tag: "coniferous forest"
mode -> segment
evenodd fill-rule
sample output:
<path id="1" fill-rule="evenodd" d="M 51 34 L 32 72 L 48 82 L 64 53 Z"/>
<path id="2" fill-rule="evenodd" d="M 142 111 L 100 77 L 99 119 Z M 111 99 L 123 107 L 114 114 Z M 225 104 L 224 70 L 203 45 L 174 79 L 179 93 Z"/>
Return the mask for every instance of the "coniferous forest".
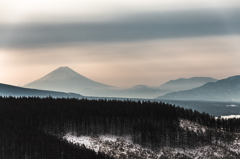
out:
<path id="1" fill-rule="evenodd" d="M 111 157 L 101 153 L 96 153 L 92 150 L 88 149 L 83 146 L 70 143 L 62 138 L 65 134 L 73 134 L 79 136 L 84 135 L 107 134 L 117 135 L 121 136 L 126 135 L 131 135 L 134 143 L 153 149 L 157 147 L 183 147 L 194 148 L 200 146 L 222 143 L 227 144 L 233 142 L 234 134 L 240 131 L 240 119 L 217 119 L 213 116 L 177 106 L 161 102 L 138 101 L 102 100 L 72 99 L 60 98 L 56 99 L 51 97 L 42 98 L 34 97 L 0 97 L 0 158 L 7 159 L 30 159 L 34 158 L 39 159 L 50 159 L 54 158 L 63 159 L 106 159 Z M 180 119 L 185 119 L 209 127 L 208 131 L 195 133 L 192 131 L 184 129 L 179 126 Z"/>

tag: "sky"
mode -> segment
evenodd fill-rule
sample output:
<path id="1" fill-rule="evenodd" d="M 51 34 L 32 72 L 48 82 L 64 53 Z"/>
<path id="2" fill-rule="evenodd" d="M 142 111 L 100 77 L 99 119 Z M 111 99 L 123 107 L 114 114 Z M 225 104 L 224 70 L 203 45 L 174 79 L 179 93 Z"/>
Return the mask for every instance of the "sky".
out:
<path id="1" fill-rule="evenodd" d="M 160 0 L 143 1 L 129 0 L 91 0 L 87 1 L 69 0 L 18 0 L 0 0 L 0 83 L 22 86 L 33 81 L 62 66 L 67 66 L 84 76 L 96 81 L 106 84 L 119 87 L 130 87 L 141 84 L 152 86 L 158 86 L 170 80 L 181 78 L 187 78 L 199 76 L 221 79 L 240 74 L 240 6 L 240 0 Z"/>

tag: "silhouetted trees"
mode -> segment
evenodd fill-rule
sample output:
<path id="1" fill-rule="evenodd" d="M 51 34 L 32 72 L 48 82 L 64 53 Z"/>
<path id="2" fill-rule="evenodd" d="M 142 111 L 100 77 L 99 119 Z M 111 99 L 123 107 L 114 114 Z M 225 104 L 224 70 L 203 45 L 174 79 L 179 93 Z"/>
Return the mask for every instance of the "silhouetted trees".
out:
<path id="1" fill-rule="evenodd" d="M 23 97 L 19 98 L 9 97 L 0 97 L 0 158 L 8 155 L 8 158 L 18 159 L 25 158 L 39 158 L 43 159 L 52 158 L 72 158 L 110 158 L 102 154 L 97 154 L 93 151 L 70 143 L 62 139 L 63 135 L 70 133 L 78 136 L 83 135 L 103 134 L 124 135 L 131 135 L 134 142 L 151 148 L 168 146 L 173 147 L 187 147 L 192 148 L 203 145 L 212 144 L 217 141 L 230 143 L 233 139 L 232 133 L 240 131 L 240 119 L 231 119 L 227 120 L 221 119 L 216 119 L 208 114 L 186 109 L 162 102 L 150 102 L 138 101 L 138 102 L 127 100 L 123 101 L 113 100 L 108 100 L 64 99 L 66 98 L 57 99 L 49 97 L 45 98 L 29 97 L 30 98 Z M 179 118 L 185 119 L 210 127 L 205 134 L 201 132 L 196 133 L 179 127 Z"/>

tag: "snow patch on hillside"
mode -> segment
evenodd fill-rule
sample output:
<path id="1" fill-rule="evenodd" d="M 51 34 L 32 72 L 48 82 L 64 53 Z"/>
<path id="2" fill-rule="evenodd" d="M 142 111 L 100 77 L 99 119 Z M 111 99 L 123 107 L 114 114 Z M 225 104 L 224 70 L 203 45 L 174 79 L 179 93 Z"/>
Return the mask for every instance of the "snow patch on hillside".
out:
<path id="1" fill-rule="evenodd" d="M 229 104 L 231 105 L 226 105 L 226 107 L 237 107 L 239 105 Z"/>
<path id="2" fill-rule="evenodd" d="M 63 138 L 72 143 L 76 144 L 80 146 L 84 145 L 86 148 L 91 149 L 97 152 L 99 151 L 114 157 L 115 158 L 133 158 L 136 156 L 143 159 L 152 158 L 158 157 L 154 152 L 147 148 L 144 148 L 137 144 L 133 144 L 133 143 L 130 136 L 124 136 L 104 135 L 97 136 L 93 137 L 87 136 L 80 136 L 78 137 L 68 134 L 63 137 Z"/>
<path id="3" fill-rule="evenodd" d="M 187 129 L 196 133 L 199 132 L 205 133 L 208 128 L 205 126 L 203 126 L 195 122 L 189 121 L 190 120 L 178 119 L 180 120 L 180 124 L 179 126 L 185 130 Z"/>
<path id="4" fill-rule="evenodd" d="M 175 158 L 173 159 L 182 158 L 189 158 L 198 159 L 205 158 L 203 159 L 220 158 L 227 158 L 235 156 L 240 156 L 240 143 L 235 142 L 231 145 L 227 145 L 226 147 L 219 145 L 215 145 L 199 147 L 195 149 L 181 148 L 170 148 L 168 147 L 160 148 L 153 150 L 148 149 L 150 148 L 145 148 L 137 144 L 133 143 L 129 136 L 123 136 L 125 137 L 110 135 L 103 135 L 91 137 L 89 136 L 79 136 L 79 137 L 68 134 L 63 137 L 63 138 L 70 142 L 80 146 L 85 146 L 86 148 L 94 150 L 96 152 L 102 152 L 111 156 L 115 158 L 127 158 L 150 159 L 170 158 Z"/>
<path id="5" fill-rule="evenodd" d="M 240 115 L 230 115 L 228 116 L 221 116 L 221 118 L 227 119 L 236 118 L 240 118 Z"/>
<path id="6" fill-rule="evenodd" d="M 181 158 L 203 159 L 222 158 L 231 158 L 236 159 L 240 158 L 240 133 L 236 133 L 234 136 L 235 140 L 229 144 L 220 143 L 216 144 L 214 140 L 212 145 L 197 147 L 194 149 L 186 148 L 173 148 L 167 147 L 150 149 L 137 144 L 134 144 L 132 139 L 130 135 L 128 136 L 105 135 L 85 136 L 75 136 L 70 134 L 66 134 L 63 138 L 70 142 L 80 146 L 85 146 L 86 148 L 94 150 L 96 152 L 101 152 L 111 156 L 115 158 L 128 158 L 149 159 L 172 158 L 176 159 Z M 201 133 L 206 133 L 210 128 L 188 120 L 179 119 L 181 128 L 192 131 L 198 134 Z"/>

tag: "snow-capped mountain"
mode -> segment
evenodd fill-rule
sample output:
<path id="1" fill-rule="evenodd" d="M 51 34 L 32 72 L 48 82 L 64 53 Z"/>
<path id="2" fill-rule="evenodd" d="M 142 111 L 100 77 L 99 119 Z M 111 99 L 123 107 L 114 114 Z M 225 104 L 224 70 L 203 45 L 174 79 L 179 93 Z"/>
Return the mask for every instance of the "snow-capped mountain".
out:
<path id="1" fill-rule="evenodd" d="M 45 76 L 39 79 L 24 86 L 24 87 L 31 88 L 46 90 L 50 90 L 66 92 L 71 92 L 78 93 L 86 95 L 92 95 L 89 93 L 92 89 L 96 89 L 111 88 L 112 86 L 107 85 L 100 83 L 94 81 L 85 77 L 74 71 L 68 67 L 59 67 L 59 68 L 51 72 Z"/>

